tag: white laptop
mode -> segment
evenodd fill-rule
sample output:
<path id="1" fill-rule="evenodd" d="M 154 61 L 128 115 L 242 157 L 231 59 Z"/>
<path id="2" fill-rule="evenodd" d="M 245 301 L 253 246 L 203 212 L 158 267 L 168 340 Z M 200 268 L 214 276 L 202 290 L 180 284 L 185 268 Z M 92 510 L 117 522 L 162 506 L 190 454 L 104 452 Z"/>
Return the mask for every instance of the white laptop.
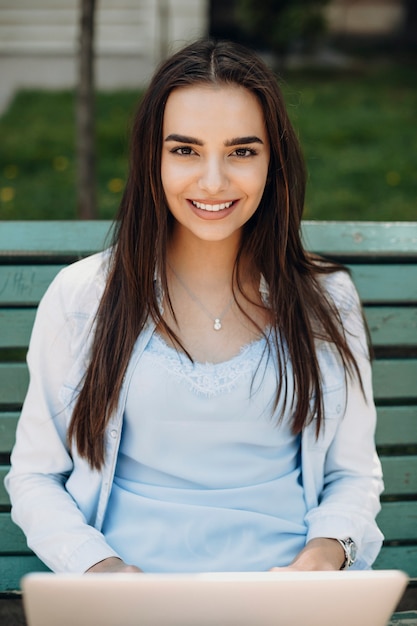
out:
<path id="1" fill-rule="evenodd" d="M 396 570 L 359 572 L 292 572 L 181 574 L 101 574 L 73 575 L 44 573 L 26 575 L 22 580 L 23 599 L 28 626 L 386 626 L 409 580 L 404 573 Z"/>

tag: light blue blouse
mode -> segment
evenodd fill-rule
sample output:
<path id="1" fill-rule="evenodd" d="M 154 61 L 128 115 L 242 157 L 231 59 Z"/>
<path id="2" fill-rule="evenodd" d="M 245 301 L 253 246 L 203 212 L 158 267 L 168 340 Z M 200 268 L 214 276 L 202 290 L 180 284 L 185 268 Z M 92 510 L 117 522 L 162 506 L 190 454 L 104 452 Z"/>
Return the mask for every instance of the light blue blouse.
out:
<path id="1" fill-rule="evenodd" d="M 300 439 L 292 435 L 287 414 L 279 423 L 273 404 L 276 381 L 273 360 L 268 358 L 264 340 L 254 341 L 229 361 L 217 364 L 192 363 L 155 334 L 138 364 L 129 389 L 121 443 L 114 481 L 103 529 L 107 541 L 122 558 L 148 572 L 263 571 L 273 566 L 288 564 L 305 544 L 306 528 L 304 521 L 306 510 L 303 493 L 300 464 Z"/>

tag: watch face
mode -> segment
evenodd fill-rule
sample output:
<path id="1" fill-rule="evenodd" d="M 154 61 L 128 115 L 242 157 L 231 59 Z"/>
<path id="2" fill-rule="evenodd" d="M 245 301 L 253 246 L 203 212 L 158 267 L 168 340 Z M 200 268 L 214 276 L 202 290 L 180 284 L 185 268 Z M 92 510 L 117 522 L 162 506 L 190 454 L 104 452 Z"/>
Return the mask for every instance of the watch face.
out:
<path id="1" fill-rule="evenodd" d="M 357 553 L 357 547 L 354 541 L 352 539 L 349 546 L 350 558 L 351 563 L 354 563 L 356 559 Z"/>
<path id="2" fill-rule="evenodd" d="M 354 564 L 357 554 L 357 547 L 355 543 L 352 539 L 348 537 L 348 538 L 338 540 L 343 547 L 345 552 L 345 561 L 341 568 L 342 569 L 347 569 Z"/>

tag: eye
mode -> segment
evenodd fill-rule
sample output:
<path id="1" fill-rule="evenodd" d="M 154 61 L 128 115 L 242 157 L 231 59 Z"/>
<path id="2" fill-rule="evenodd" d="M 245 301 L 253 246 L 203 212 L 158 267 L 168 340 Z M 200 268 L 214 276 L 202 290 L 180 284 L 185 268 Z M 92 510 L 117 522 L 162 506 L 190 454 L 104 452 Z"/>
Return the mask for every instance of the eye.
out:
<path id="1" fill-rule="evenodd" d="M 255 150 L 251 148 L 245 148 L 241 147 L 243 148 L 237 148 L 232 154 L 240 158 L 247 158 L 251 156 L 253 156 L 257 154 L 256 150 Z"/>
<path id="2" fill-rule="evenodd" d="M 187 146 L 179 146 L 181 147 L 176 147 L 171 149 L 170 151 L 172 154 L 176 154 L 180 156 L 189 156 L 196 153 L 194 151 L 191 147 Z"/>

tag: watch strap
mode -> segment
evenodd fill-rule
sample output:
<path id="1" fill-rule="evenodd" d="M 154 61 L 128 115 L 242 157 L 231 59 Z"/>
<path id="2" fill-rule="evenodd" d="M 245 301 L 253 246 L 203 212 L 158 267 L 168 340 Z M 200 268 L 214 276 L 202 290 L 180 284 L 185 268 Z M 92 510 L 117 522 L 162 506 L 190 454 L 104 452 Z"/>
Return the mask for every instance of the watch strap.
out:
<path id="1" fill-rule="evenodd" d="M 335 538 L 340 544 L 343 548 L 345 553 L 345 560 L 339 570 L 344 570 L 350 568 L 356 560 L 356 545 L 354 541 L 349 537 L 342 539 Z"/>

